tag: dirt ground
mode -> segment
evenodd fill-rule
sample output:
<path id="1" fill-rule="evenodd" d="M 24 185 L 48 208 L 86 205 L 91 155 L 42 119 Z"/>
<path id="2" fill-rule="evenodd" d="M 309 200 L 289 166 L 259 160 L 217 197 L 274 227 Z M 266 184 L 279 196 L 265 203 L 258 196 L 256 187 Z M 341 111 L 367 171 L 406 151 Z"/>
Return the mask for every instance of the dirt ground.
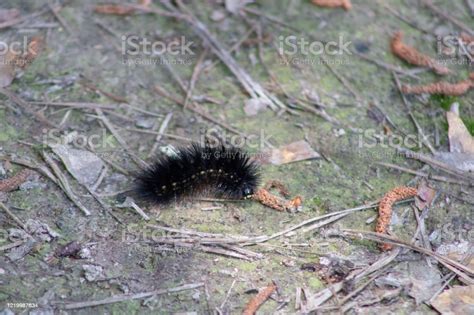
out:
<path id="1" fill-rule="evenodd" d="M 439 38 L 460 32 L 462 28 L 418 1 L 354 1 L 351 9 L 323 8 L 304 0 L 262 1 L 239 7 L 239 1 L 186 1 L 182 7 L 155 1 L 150 5 L 155 11 L 137 9 L 125 15 L 101 14 L 93 10 L 99 1 L 64 1 L 3 0 L 0 9 L 18 9 L 23 20 L 9 27 L 0 27 L 0 40 L 5 43 L 31 41 L 36 35 L 44 39 L 44 47 L 27 68 L 17 70 L 13 82 L 0 91 L 0 180 L 12 177 L 26 167 L 36 169 L 17 189 L 0 193 L 0 305 L 0 314 L 239 314 L 258 291 L 274 282 L 279 290 L 258 309 L 261 314 L 289 314 L 307 312 L 363 314 L 436 314 L 433 304 L 442 290 L 472 283 L 472 266 L 465 272 L 470 280 L 457 278 L 439 260 L 415 250 L 398 248 L 389 263 L 357 282 L 349 278 L 395 252 L 382 253 L 377 243 L 361 234 L 349 236 L 344 230 L 374 231 L 378 208 L 370 205 L 396 186 L 429 186 L 435 194 L 432 204 L 417 209 L 411 200 L 393 206 L 392 235 L 404 241 L 466 263 L 473 254 L 474 195 L 472 176 L 449 173 L 399 153 L 397 146 L 428 155 L 433 154 L 419 136 L 421 129 L 436 152 L 449 152 L 448 126 L 445 113 L 453 102 L 459 102 L 459 115 L 469 130 L 474 131 L 473 91 L 461 96 L 407 95 L 405 105 L 393 74 L 404 84 L 425 84 L 444 79 L 451 82 L 466 80 L 471 70 L 466 57 L 447 59 L 439 52 Z M 303 197 L 302 211 L 280 212 L 253 201 L 192 200 L 162 207 L 149 207 L 136 201 L 149 220 L 124 201 L 142 163 L 211 134 L 239 143 L 252 155 L 304 140 L 319 157 L 286 163 L 263 163 L 261 169 L 262 185 L 274 179 L 284 183 L 291 195 Z M 226 51 L 237 44 L 230 57 L 253 81 L 280 101 L 250 103 L 249 89 L 216 53 L 215 44 L 206 43 L 195 23 L 161 14 L 176 8 L 180 14 L 192 14 Z M 437 59 L 443 59 L 452 73 L 447 78 L 403 61 L 390 51 L 390 39 L 398 29 L 404 32 L 404 42 Z M 435 1 L 438 8 L 473 29 L 473 18 L 464 1 Z M 283 232 L 263 242 L 219 243 L 218 239 L 266 236 Z M 461 183 L 425 178 L 389 167 L 386 163 L 436 176 L 448 177 Z M 143 39 L 168 50 L 164 55 L 148 54 Z M 113 297 L 118 301 L 78 307 L 71 303 L 97 301 Z M 337 293 L 313 308 L 318 292 Z M 80 164 L 79 180 L 64 159 Z M 76 203 L 65 193 L 61 174 L 69 184 Z M 143 40 L 136 56 L 130 36 Z M 329 214 L 357 207 L 364 208 L 336 217 Z M 64 245 L 78 246 L 74 254 L 65 253 Z M 137 299 L 130 295 L 164 289 Z M 334 291 L 333 283 L 345 282 L 344 288 Z M 330 216 L 305 224 L 297 224 L 325 215 Z M 472 302 L 456 314 L 472 310 Z M 78 203 L 91 213 L 87 217 Z M 325 43 L 325 55 L 318 51 Z M 248 142 L 242 134 L 253 136 Z"/>

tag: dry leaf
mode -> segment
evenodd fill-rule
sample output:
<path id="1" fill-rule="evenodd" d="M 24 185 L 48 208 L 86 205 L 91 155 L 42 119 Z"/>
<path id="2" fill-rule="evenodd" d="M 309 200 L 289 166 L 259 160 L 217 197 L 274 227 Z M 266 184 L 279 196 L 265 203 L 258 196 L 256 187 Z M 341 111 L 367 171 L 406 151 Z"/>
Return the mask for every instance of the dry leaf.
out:
<path id="1" fill-rule="evenodd" d="M 14 52 L 9 51 L 5 54 L 0 55 L 0 87 L 5 87 L 9 86 L 15 77 L 15 61 L 17 56 Z"/>
<path id="2" fill-rule="evenodd" d="M 422 181 L 418 187 L 417 190 L 417 198 L 415 199 L 415 203 L 418 209 L 422 210 L 431 205 L 436 194 L 436 191 L 428 186 L 426 181 Z"/>
<path id="3" fill-rule="evenodd" d="M 437 311 L 444 315 L 453 315 L 474 314 L 474 284 L 469 286 L 455 286 L 452 288 L 441 293 L 431 304 Z"/>
<path id="4" fill-rule="evenodd" d="M 12 20 L 18 18 L 20 15 L 20 11 L 17 9 L 0 9 L 0 23 L 4 23 L 4 22 Z"/>
<path id="5" fill-rule="evenodd" d="M 450 152 L 461 153 L 467 153 L 474 154 L 474 139 L 469 132 L 457 113 L 459 104 L 455 102 L 451 107 L 450 111 L 446 113 L 447 120 L 449 128 L 448 129 L 448 135 L 450 146 Z"/>
<path id="6" fill-rule="evenodd" d="M 280 165 L 309 159 L 320 158 L 320 154 L 313 150 L 307 141 L 301 140 L 287 145 L 279 148 L 270 150 L 269 154 L 268 161 L 262 161 L 276 165 Z M 264 156 L 268 156 L 265 153 Z"/>

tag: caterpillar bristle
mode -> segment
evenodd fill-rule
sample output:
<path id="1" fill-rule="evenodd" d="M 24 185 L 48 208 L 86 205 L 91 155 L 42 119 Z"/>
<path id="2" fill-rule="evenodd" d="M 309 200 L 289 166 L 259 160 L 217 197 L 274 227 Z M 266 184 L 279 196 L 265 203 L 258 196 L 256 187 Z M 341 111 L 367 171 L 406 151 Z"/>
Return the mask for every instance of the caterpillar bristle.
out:
<path id="1" fill-rule="evenodd" d="M 210 196 L 222 198 L 239 199 L 252 195 L 258 185 L 259 179 L 258 165 L 244 152 L 238 148 L 221 145 L 214 147 L 207 145 L 194 144 L 189 147 L 179 148 L 176 155 L 158 158 L 150 167 L 137 175 L 136 195 L 141 200 L 155 204 L 164 204 L 189 198 L 201 196 Z"/>

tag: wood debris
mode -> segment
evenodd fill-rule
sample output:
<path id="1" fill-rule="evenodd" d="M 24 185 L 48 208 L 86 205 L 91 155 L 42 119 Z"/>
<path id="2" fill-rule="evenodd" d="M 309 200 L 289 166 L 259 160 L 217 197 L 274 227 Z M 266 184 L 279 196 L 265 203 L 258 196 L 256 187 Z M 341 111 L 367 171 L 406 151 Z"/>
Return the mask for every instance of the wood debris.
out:
<path id="1" fill-rule="evenodd" d="M 376 232 L 386 234 L 388 228 L 390 224 L 392 213 L 392 207 L 395 202 L 412 197 L 417 196 L 417 189 L 412 187 L 399 186 L 386 193 L 379 203 L 379 212 L 375 230 Z M 393 246 L 390 244 L 381 244 L 380 247 L 383 251 L 390 250 Z"/>
<path id="2" fill-rule="evenodd" d="M 414 48 L 407 45 L 402 42 L 403 34 L 400 30 L 393 35 L 391 42 L 391 50 L 395 55 L 411 64 L 420 66 L 427 67 L 434 70 L 437 74 L 443 75 L 447 74 L 451 72 L 448 68 L 438 64 L 437 61 L 428 56 L 423 54 L 419 52 Z"/>

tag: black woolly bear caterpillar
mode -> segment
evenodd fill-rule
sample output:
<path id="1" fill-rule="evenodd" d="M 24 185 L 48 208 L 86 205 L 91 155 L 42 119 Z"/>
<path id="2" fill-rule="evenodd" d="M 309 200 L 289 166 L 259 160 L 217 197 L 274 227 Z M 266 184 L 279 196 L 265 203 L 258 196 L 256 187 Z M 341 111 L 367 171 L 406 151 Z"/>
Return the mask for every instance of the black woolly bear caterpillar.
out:
<path id="1" fill-rule="evenodd" d="M 179 148 L 176 156 L 159 158 L 154 164 L 137 176 L 137 184 L 136 191 L 140 199 L 156 204 L 164 204 L 174 201 L 179 201 L 185 198 L 200 196 L 213 196 L 225 198 L 238 199 L 249 197 L 253 194 L 258 184 L 259 178 L 258 167 L 256 163 L 250 160 L 249 156 L 238 148 L 221 145 L 215 147 L 193 144 L 190 148 Z"/>

